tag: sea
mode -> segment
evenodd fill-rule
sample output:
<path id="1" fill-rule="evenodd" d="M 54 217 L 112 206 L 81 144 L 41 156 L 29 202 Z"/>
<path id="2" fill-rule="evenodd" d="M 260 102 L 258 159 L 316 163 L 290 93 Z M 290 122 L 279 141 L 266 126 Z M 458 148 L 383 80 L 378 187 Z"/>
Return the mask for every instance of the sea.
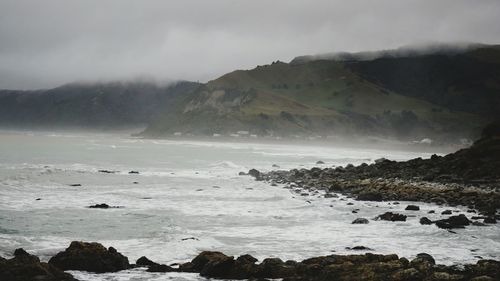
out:
<path id="1" fill-rule="evenodd" d="M 431 152 L 400 149 L 380 149 L 320 144 L 304 144 L 250 140 L 142 139 L 123 133 L 88 133 L 2 130 L 0 134 L 0 256 L 10 258 L 16 248 L 22 248 L 44 261 L 67 247 L 74 240 L 100 243 L 107 247 L 113 246 L 133 263 L 142 255 L 158 263 L 170 264 L 188 262 L 203 250 L 220 251 L 228 255 L 250 254 L 260 260 L 267 257 L 298 260 L 316 256 L 333 254 L 392 253 L 410 259 L 423 252 L 430 254 L 441 264 L 475 263 L 479 259 L 500 259 L 500 224 L 485 226 L 471 226 L 451 232 L 429 225 L 420 225 L 419 220 L 423 215 L 436 220 L 442 211 L 447 209 L 470 216 L 465 206 L 454 207 L 417 202 L 372 202 L 358 201 L 341 194 L 336 198 L 325 198 L 322 192 L 302 196 L 281 185 L 275 186 L 238 173 L 254 168 L 264 172 L 272 170 L 369 164 L 382 157 L 393 160 L 405 160 L 417 157 L 430 158 Z M 142 269 L 132 269 L 115 273 L 95 274 L 79 271 L 70 271 L 78 280 L 206 280 L 195 273 L 149 273 Z M 406 222 L 376 221 L 372 219 L 388 210 L 409 215 Z M 118 208 L 92 209 L 87 206 L 103 203 Z M 370 219 L 370 224 L 351 224 L 353 220 L 361 217 Z M 408 204 L 420 205 L 420 211 L 404 211 Z M 349 250 L 356 245 L 371 248 L 361 251 Z M 434 209 L 436 214 L 427 214 Z"/>

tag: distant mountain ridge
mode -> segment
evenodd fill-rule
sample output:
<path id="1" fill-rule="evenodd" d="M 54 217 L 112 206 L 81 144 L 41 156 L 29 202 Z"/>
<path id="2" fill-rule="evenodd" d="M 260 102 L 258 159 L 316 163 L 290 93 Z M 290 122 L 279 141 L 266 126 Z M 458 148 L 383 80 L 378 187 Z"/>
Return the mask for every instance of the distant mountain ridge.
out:
<path id="1" fill-rule="evenodd" d="M 449 49 L 442 48 L 437 51 L 411 52 L 405 56 L 402 51 L 383 51 L 373 59 L 361 59 L 359 54 L 337 56 L 330 60 L 325 56 L 296 58 L 290 63 L 276 62 L 249 70 L 237 70 L 222 76 L 201 86 L 193 92 L 191 97 L 177 114 L 164 114 L 162 118 L 155 120 L 144 133 L 149 136 L 159 136 L 179 132 L 198 134 L 227 134 L 240 130 L 245 130 L 257 135 L 288 136 L 292 135 L 311 136 L 377 136 L 404 139 L 415 139 L 427 137 L 446 139 L 474 138 L 488 121 L 498 117 L 500 105 L 500 48 L 495 45 L 478 45 Z"/>
<path id="2" fill-rule="evenodd" d="M 162 86 L 148 82 L 118 82 L 96 83 L 74 83 L 47 90 L 24 91 L 6 90 L 0 90 L 0 126 L 5 127 L 40 128 L 63 128 L 70 127 L 74 128 L 105 129 L 145 126 L 161 112 L 165 112 L 176 106 L 184 93 L 191 91 L 198 87 L 199 83 L 181 81 Z"/>
<path id="3" fill-rule="evenodd" d="M 242 130 L 250 135 L 280 137 L 364 137 L 368 136 L 406 140 L 418 140 L 429 138 L 446 142 L 464 138 L 476 139 L 484 125 L 493 120 L 500 119 L 500 45 L 469 44 L 456 47 L 452 45 L 436 46 L 424 49 L 406 48 L 376 52 L 347 53 L 297 57 L 288 63 L 278 61 L 249 70 L 236 70 L 204 84 L 184 81 L 164 86 L 143 82 L 125 82 L 85 84 L 70 84 L 49 90 L 33 91 L 0 91 L 0 127 L 44 127 L 112 128 L 133 127 L 148 124 L 142 135 L 148 137 L 165 137 L 177 133 L 195 135 L 229 135 Z"/>

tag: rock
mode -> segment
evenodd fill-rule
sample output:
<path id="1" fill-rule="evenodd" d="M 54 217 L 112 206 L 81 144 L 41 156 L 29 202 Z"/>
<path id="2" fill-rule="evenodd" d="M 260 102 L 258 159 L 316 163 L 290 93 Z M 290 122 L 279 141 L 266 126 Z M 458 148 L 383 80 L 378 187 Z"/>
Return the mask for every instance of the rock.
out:
<path id="1" fill-rule="evenodd" d="M 484 219 L 483 222 L 483 223 L 490 224 L 495 224 L 497 223 L 497 219 L 496 221 L 495 217 L 488 217 Z"/>
<path id="2" fill-rule="evenodd" d="M 250 171 L 249 169 L 248 175 L 252 176 L 253 177 L 257 180 L 262 180 L 262 176 L 261 172 L 255 169 L 251 169 Z"/>
<path id="3" fill-rule="evenodd" d="M 103 173 L 113 174 L 117 172 L 118 171 L 106 170 L 98 170 L 98 172 Z"/>
<path id="4" fill-rule="evenodd" d="M 139 171 L 137 171 L 131 170 L 133 171 L 129 171 L 128 174 L 139 174 Z"/>
<path id="5" fill-rule="evenodd" d="M 356 199 L 356 200 L 365 201 L 382 201 L 383 199 L 382 195 L 380 193 L 372 192 L 363 192 L 359 193 Z"/>
<path id="6" fill-rule="evenodd" d="M 280 166 L 276 164 L 273 164 L 272 167 L 275 168 L 280 168 Z"/>
<path id="7" fill-rule="evenodd" d="M 68 186 L 75 187 L 80 187 L 83 185 L 79 184 L 71 184 Z"/>
<path id="8" fill-rule="evenodd" d="M 338 195 L 331 193 L 326 193 L 324 196 L 324 198 L 337 198 L 338 196 Z"/>
<path id="9" fill-rule="evenodd" d="M 63 270 L 80 270 L 99 273 L 110 272 L 114 272 L 130 268 L 130 265 L 127 257 L 118 252 L 112 247 L 106 248 L 102 245 L 98 243 L 92 243 L 76 241 L 73 241 L 67 249 L 57 254 L 49 260 L 49 264 L 53 265 Z"/>
<path id="10" fill-rule="evenodd" d="M 150 267 L 148 266 L 158 265 L 158 263 L 156 263 L 148 259 L 147 257 L 143 256 L 136 261 L 136 265 L 141 266 L 145 266 Z"/>
<path id="11" fill-rule="evenodd" d="M 441 213 L 443 215 L 451 215 L 452 213 L 452 211 L 450 210 L 446 210 Z"/>
<path id="12" fill-rule="evenodd" d="M 243 172 L 239 172 L 238 175 L 241 176 L 247 175 L 247 173 Z"/>
<path id="13" fill-rule="evenodd" d="M 229 257 L 224 254 L 220 252 L 212 251 L 203 251 L 190 262 L 189 263 L 181 264 L 179 269 L 184 272 L 201 272 L 205 266 L 206 265 L 210 262 L 225 260 Z"/>
<path id="14" fill-rule="evenodd" d="M 391 161 L 385 158 L 377 158 L 379 159 L 375 159 L 374 162 L 376 164 L 380 164 L 387 161 Z"/>
<path id="15" fill-rule="evenodd" d="M 484 275 L 482 276 L 480 276 L 470 279 L 470 281 L 495 281 L 495 279 L 491 277 Z"/>
<path id="16" fill-rule="evenodd" d="M 417 269 L 413 268 L 409 268 L 405 269 L 402 269 L 392 274 L 390 280 L 407 281 L 412 281 L 423 280 L 423 275 Z"/>
<path id="17" fill-rule="evenodd" d="M 464 228 L 464 226 L 470 225 L 470 221 L 465 215 L 461 214 L 460 215 L 454 216 L 450 216 L 449 218 L 436 221 L 435 222 L 436 226 L 440 228 L 447 229 L 460 228 Z"/>
<path id="18" fill-rule="evenodd" d="M 269 278 L 273 279 L 280 278 L 285 278 L 290 277 L 295 275 L 296 271 L 295 267 L 284 263 L 281 259 L 277 258 L 268 258 L 263 260 L 261 264 L 259 264 L 257 268 L 257 272 L 255 273 L 255 277 L 262 278 Z"/>
<path id="19" fill-rule="evenodd" d="M 462 275 L 456 274 L 452 274 L 445 272 L 435 272 L 431 275 L 431 279 L 429 280 L 438 281 L 459 281 L 464 280 L 464 276 Z"/>
<path id="20" fill-rule="evenodd" d="M 407 216 L 400 214 L 389 212 L 387 212 L 383 214 L 378 216 L 377 219 L 389 221 L 406 221 Z"/>
<path id="21" fill-rule="evenodd" d="M 39 258 L 26 252 L 24 249 L 15 249 L 14 256 L 12 259 L 6 259 L 0 258 L 0 280 L 5 281 L 34 281 L 38 280 L 49 281 L 77 281 L 71 274 L 67 273 L 52 265 L 44 262 L 40 262 Z"/>
<path id="22" fill-rule="evenodd" d="M 409 205 L 404 209 L 407 210 L 416 211 L 420 210 L 419 206 L 413 205 Z"/>
<path id="23" fill-rule="evenodd" d="M 428 214 L 432 214 L 435 213 L 435 210 L 432 210 L 428 211 Z"/>
<path id="24" fill-rule="evenodd" d="M 364 218 L 356 218 L 353 222 L 352 220 L 352 224 L 367 224 L 369 223 L 368 219 Z"/>
<path id="25" fill-rule="evenodd" d="M 429 225 L 433 223 L 431 220 L 426 217 L 422 217 L 419 222 L 420 222 L 421 225 Z"/>
<path id="26" fill-rule="evenodd" d="M 95 208 L 106 209 L 111 207 L 108 204 L 104 203 L 100 204 L 97 204 L 89 206 L 87 207 L 90 208 Z"/>
<path id="27" fill-rule="evenodd" d="M 320 160 L 316 162 L 317 165 L 324 164 L 326 163 Z"/>
<path id="28" fill-rule="evenodd" d="M 163 264 L 152 264 L 154 265 L 150 265 L 147 270 L 149 272 L 164 272 L 162 273 L 168 272 L 172 272 L 177 271 L 177 270 L 167 265 Z"/>
<path id="29" fill-rule="evenodd" d="M 418 256 L 410 262 L 410 266 L 414 267 L 415 268 L 420 272 L 425 273 L 429 273 L 427 272 L 431 271 L 435 264 L 435 260 L 434 259 L 431 255 L 425 253 L 421 253 L 416 255 Z"/>
<path id="30" fill-rule="evenodd" d="M 355 247 L 350 248 L 352 247 L 346 247 L 346 249 L 351 250 L 374 250 L 368 247 L 362 246 L 353 246 Z"/>

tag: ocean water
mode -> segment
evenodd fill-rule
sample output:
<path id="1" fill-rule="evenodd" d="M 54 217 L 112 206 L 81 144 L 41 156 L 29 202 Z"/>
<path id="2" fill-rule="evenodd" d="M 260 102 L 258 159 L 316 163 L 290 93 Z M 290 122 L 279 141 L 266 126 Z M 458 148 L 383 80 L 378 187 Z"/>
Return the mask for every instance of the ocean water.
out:
<path id="1" fill-rule="evenodd" d="M 336 147 L 227 142 L 165 140 L 145 140 L 117 134 L 83 134 L 0 131 L 0 256 L 9 257 L 16 248 L 22 248 L 46 261 L 74 240 L 95 241 L 116 248 L 133 262 L 143 255 L 157 262 L 169 264 L 189 261 L 202 250 L 218 250 L 230 255 L 250 254 L 260 259 L 267 257 L 298 260 L 319 255 L 359 253 L 345 248 L 362 245 L 371 248 L 373 253 L 395 253 L 410 259 L 422 251 L 433 255 L 439 264 L 476 262 L 479 258 L 500 259 L 500 225 L 483 227 L 471 226 L 451 233 L 433 226 L 420 226 L 419 219 L 422 215 L 436 220 L 443 209 L 452 209 L 465 214 L 466 207 L 452 207 L 414 202 L 402 202 L 397 206 L 388 202 L 359 202 L 343 196 L 336 198 L 324 198 L 321 193 L 302 196 L 280 186 L 271 186 L 247 176 L 238 176 L 238 172 L 256 168 L 263 171 L 306 167 L 370 163 L 381 157 L 397 160 L 431 156 L 427 153 Z M 80 280 L 205 280 L 195 274 L 165 273 L 147 273 L 142 268 L 108 274 L 93 274 L 75 271 L 71 272 Z M 359 217 L 370 219 L 387 211 L 393 211 L 411 215 L 406 222 L 371 221 L 366 225 L 352 225 L 352 220 Z M 122 208 L 110 209 L 88 209 L 88 205 L 104 203 Z M 421 211 L 405 211 L 406 204 L 418 204 Z M 100 173 L 101 169 L 117 171 L 113 174 Z M 319 160 L 325 161 L 324 165 L 314 165 Z M 360 209 L 358 214 L 352 214 L 352 209 Z M 436 215 L 426 213 L 436 209 Z M 128 174 L 133 170 L 140 174 Z"/>

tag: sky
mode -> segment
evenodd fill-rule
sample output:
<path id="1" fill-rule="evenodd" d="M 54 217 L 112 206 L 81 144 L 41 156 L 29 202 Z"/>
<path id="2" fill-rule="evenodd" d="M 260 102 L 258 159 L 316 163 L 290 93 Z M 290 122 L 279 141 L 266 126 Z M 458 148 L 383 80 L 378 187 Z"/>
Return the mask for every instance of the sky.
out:
<path id="1" fill-rule="evenodd" d="M 348 1 L 328 0 L 181 0 L 177 1 L 159 0 L 30 0 L 0 0 L 0 89 L 34 89 L 55 87 L 70 82 L 79 82 L 144 79 L 161 82 L 181 79 L 204 82 L 236 69 L 248 69 L 277 60 L 288 62 L 296 56 L 345 51 L 352 52 L 395 48 L 408 45 L 442 42 L 474 42 L 494 44 L 500 43 L 500 1 L 496 0 L 405 0 L 352 0 Z"/>

